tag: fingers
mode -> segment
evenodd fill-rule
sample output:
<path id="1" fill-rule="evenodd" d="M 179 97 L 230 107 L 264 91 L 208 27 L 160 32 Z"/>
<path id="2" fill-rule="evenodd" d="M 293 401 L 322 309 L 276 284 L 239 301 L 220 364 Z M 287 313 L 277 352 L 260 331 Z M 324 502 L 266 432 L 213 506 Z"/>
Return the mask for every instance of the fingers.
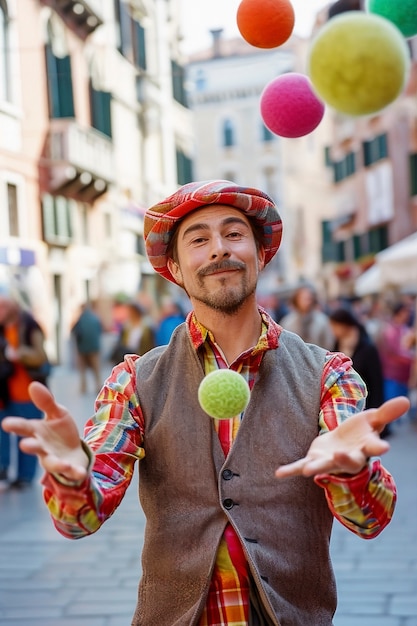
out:
<path id="1" fill-rule="evenodd" d="M 275 476 L 278 478 L 283 478 L 291 476 L 303 475 L 305 467 L 307 463 L 307 459 L 303 458 L 291 463 L 284 465 L 280 466 L 275 472 Z"/>
<path id="2" fill-rule="evenodd" d="M 1 426 L 4 431 L 9 433 L 13 433 L 21 437 L 26 437 L 34 435 L 37 420 L 29 420 L 24 418 L 16 417 L 7 417 L 3 419 Z"/>
<path id="3" fill-rule="evenodd" d="M 44 412 L 49 419 L 62 416 L 66 411 L 64 407 L 56 402 L 54 397 L 50 390 L 46 386 L 39 382 L 35 381 L 29 385 L 29 393 L 32 400 L 37 407 L 43 412 Z"/>
<path id="4" fill-rule="evenodd" d="M 87 476 L 87 472 L 86 468 L 80 465 L 73 464 L 66 461 L 53 454 L 46 454 L 38 440 L 35 438 L 26 438 L 20 441 L 19 445 L 22 451 L 28 454 L 38 455 L 40 463 L 45 471 L 52 474 L 64 476 L 67 480 L 79 482 L 84 481 Z"/>
<path id="5" fill-rule="evenodd" d="M 387 424 L 396 420 L 409 410 L 410 406 L 410 402 L 408 398 L 404 396 L 400 396 L 389 400 L 384 403 L 377 409 L 371 409 L 367 411 L 369 424 L 375 429 L 380 430 Z"/>

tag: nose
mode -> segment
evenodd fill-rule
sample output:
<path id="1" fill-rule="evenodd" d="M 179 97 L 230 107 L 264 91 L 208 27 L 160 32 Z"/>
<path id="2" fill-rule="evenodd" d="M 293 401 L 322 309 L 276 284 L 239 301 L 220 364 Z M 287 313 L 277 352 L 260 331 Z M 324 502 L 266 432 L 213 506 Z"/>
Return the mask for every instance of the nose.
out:
<path id="1" fill-rule="evenodd" d="M 227 242 L 222 236 L 218 235 L 213 236 L 210 254 L 211 259 L 219 259 L 228 258 L 230 255 L 230 251 L 228 247 Z"/>

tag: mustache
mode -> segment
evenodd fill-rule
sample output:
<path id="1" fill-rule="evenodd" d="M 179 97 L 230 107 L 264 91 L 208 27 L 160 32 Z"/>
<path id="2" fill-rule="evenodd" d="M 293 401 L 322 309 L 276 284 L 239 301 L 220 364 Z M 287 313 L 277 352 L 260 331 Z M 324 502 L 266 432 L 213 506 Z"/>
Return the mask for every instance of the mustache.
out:
<path id="1" fill-rule="evenodd" d="M 244 270 L 246 266 L 242 262 L 227 260 L 216 262 L 206 267 L 199 270 L 198 275 L 200 277 L 206 276 L 222 270 Z"/>

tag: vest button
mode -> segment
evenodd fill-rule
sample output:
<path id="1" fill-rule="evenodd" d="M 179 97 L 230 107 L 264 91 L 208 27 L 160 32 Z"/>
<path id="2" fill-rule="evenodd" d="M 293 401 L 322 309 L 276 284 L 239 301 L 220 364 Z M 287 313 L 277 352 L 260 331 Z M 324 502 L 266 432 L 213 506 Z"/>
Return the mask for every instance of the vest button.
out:
<path id="1" fill-rule="evenodd" d="M 224 469 L 222 473 L 222 476 L 224 480 L 230 480 L 232 479 L 234 475 L 233 471 L 229 469 Z"/>
<path id="2" fill-rule="evenodd" d="M 226 498 L 223 502 L 223 504 L 224 508 L 228 510 L 232 509 L 234 505 L 234 501 L 230 498 Z"/>

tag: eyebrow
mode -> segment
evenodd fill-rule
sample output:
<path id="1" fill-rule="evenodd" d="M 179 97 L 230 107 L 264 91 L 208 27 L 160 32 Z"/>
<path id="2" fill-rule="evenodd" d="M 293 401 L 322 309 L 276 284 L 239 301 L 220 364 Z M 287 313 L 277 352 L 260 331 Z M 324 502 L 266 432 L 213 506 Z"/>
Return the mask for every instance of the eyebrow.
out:
<path id="1" fill-rule="evenodd" d="M 204 230 L 208 230 L 210 227 L 208 223 L 201 222 L 203 223 L 197 223 L 189 226 L 184 232 L 182 236 L 183 239 L 190 234 L 196 231 Z M 249 225 L 246 221 L 239 217 L 231 216 L 232 217 L 225 218 L 222 222 L 222 226 L 226 226 L 234 223 L 243 225 L 247 228 L 250 229 Z"/>

